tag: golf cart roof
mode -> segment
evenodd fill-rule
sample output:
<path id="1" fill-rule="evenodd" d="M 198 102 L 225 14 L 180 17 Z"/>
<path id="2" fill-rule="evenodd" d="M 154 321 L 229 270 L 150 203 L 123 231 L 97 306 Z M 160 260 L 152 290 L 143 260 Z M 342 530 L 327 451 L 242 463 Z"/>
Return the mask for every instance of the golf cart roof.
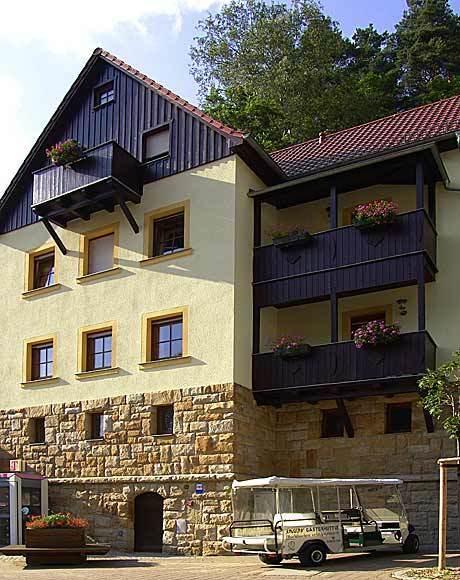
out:
<path id="1" fill-rule="evenodd" d="M 232 489 L 245 488 L 288 488 L 311 487 L 326 487 L 380 485 L 399 485 L 404 482 L 399 479 L 383 479 L 375 478 L 359 479 L 350 478 L 346 479 L 332 478 L 318 479 L 320 478 L 292 478 L 271 476 L 266 478 L 253 479 L 244 481 L 233 481 Z"/>

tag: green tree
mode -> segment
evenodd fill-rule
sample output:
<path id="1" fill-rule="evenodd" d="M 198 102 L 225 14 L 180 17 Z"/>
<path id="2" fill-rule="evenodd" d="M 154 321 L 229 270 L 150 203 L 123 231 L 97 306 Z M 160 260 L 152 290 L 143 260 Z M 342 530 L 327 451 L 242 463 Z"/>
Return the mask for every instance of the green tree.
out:
<path id="1" fill-rule="evenodd" d="M 250 132 L 267 148 L 271 149 L 317 136 L 321 130 L 335 130 L 361 122 L 392 111 L 392 93 L 386 85 L 387 64 L 383 58 L 380 63 L 364 73 L 365 65 L 356 63 L 364 52 L 368 61 L 373 61 L 387 40 L 385 36 L 380 37 L 375 31 L 359 33 L 359 41 L 355 48 L 352 41 L 344 38 L 336 23 L 324 14 L 314 0 L 297 0 L 289 6 L 285 4 L 267 4 L 261 0 L 233 0 L 217 13 L 200 22 L 198 26 L 200 33 L 191 49 L 191 71 L 199 86 L 203 107 L 211 114 L 228 123 Z"/>
<path id="2" fill-rule="evenodd" d="M 438 420 L 450 438 L 456 441 L 457 456 L 460 456 L 460 350 L 454 353 L 452 360 L 438 367 L 437 369 L 428 371 L 419 381 L 419 385 L 423 406 L 434 418 Z"/>
<path id="3" fill-rule="evenodd" d="M 448 0 L 407 0 L 408 8 L 396 27 L 393 39 L 397 68 L 399 76 L 399 91 L 400 105 L 404 108 L 417 105 L 454 94 L 458 91 L 460 83 L 460 52 L 457 47 L 460 34 L 460 17 L 451 10 Z"/>

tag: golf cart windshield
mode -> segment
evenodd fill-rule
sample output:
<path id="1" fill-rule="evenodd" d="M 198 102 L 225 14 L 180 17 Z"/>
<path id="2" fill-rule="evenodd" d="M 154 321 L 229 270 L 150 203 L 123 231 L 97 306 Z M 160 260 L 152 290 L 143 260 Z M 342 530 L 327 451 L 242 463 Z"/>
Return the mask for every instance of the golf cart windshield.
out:
<path id="1" fill-rule="evenodd" d="M 276 493 L 274 489 L 266 488 L 239 488 L 233 490 L 233 501 L 234 519 L 237 521 L 273 521 L 276 511 Z"/>
<path id="2" fill-rule="evenodd" d="M 407 523 L 407 516 L 400 496 L 399 489 L 395 486 L 362 486 L 357 491 L 360 502 L 364 507 L 364 512 L 368 519 L 379 522 L 393 522 Z"/>

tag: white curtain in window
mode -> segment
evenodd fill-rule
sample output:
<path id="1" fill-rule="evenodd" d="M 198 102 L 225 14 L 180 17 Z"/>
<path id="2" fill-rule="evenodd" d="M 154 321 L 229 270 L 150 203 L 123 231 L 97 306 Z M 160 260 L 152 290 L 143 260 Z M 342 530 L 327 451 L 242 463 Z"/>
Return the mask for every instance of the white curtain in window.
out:
<path id="1" fill-rule="evenodd" d="M 114 241 L 114 234 L 112 233 L 101 237 L 90 240 L 89 245 L 88 270 L 88 274 L 107 270 L 113 267 Z"/>

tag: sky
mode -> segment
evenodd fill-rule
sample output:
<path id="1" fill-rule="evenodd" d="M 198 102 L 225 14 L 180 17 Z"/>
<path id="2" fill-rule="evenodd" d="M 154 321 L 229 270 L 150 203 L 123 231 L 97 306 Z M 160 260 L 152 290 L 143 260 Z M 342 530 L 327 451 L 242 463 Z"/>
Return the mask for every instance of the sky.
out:
<path id="1" fill-rule="evenodd" d="M 2 135 L 0 142 L 0 194 L 4 191 L 43 128 L 94 49 L 99 46 L 109 51 L 193 103 L 198 103 L 196 86 L 189 72 L 189 48 L 195 35 L 197 22 L 211 12 L 218 10 L 224 0 L 113 0 L 109 1 L 83 0 L 69 4 L 63 3 L 45 4 L 36 0 L 16 0 L 3 4 L 0 25 L 0 128 Z M 406 5 L 405 0 L 322 0 L 324 11 L 339 23 L 345 35 L 351 35 L 356 27 L 364 27 L 372 22 L 380 30 L 391 30 L 400 18 Z M 451 6 L 460 13 L 460 0 L 451 0 Z"/>

